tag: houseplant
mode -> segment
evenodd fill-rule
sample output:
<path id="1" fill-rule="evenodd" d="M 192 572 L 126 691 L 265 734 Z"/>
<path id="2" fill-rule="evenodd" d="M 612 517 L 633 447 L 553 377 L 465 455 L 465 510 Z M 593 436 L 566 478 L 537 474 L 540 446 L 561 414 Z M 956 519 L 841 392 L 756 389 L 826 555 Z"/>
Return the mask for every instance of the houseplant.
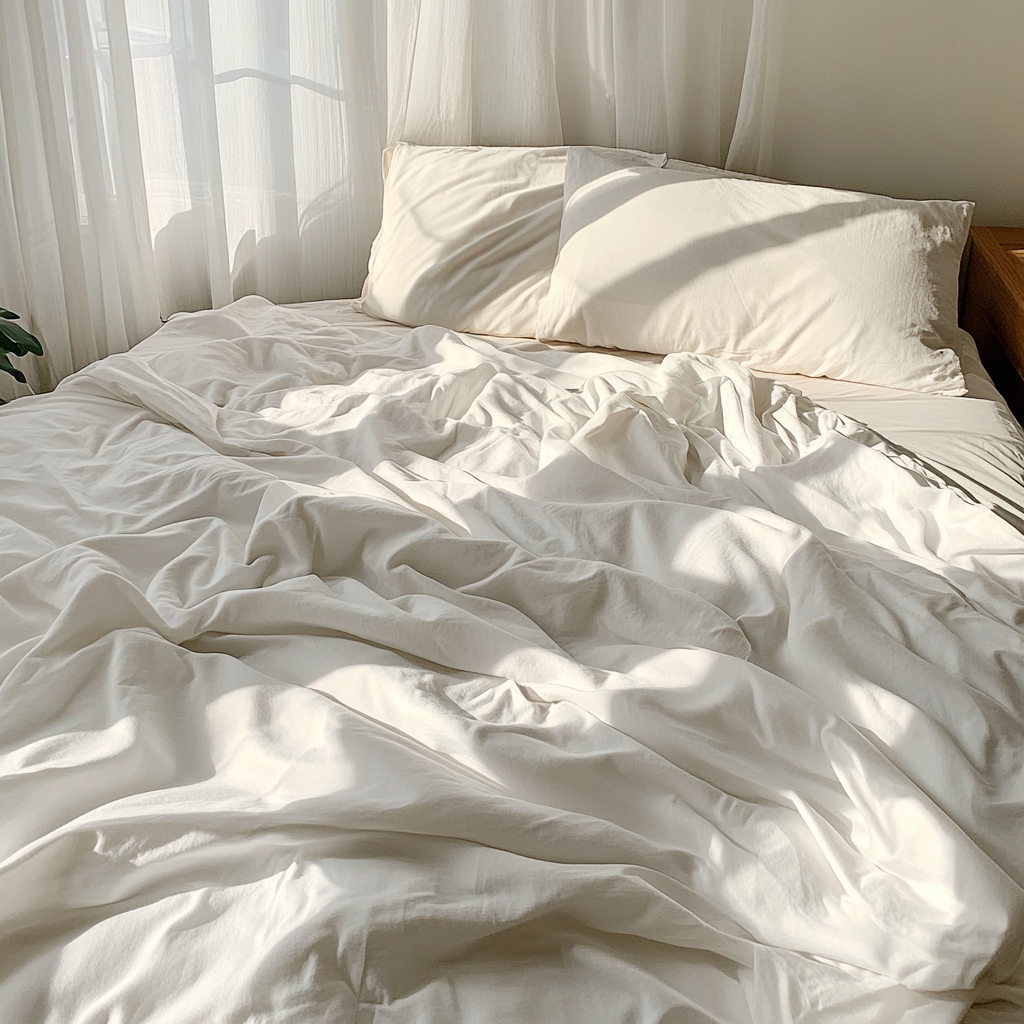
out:
<path id="1" fill-rule="evenodd" d="M 40 356 L 44 353 L 39 340 L 12 321 L 19 319 L 19 315 L 0 306 L 0 370 L 9 374 L 21 383 L 27 383 L 25 375 L 10 362 L 9 355 L 22 356 L 30 353 Z M 0 399 L 2 405 L 4 399 Z"/>

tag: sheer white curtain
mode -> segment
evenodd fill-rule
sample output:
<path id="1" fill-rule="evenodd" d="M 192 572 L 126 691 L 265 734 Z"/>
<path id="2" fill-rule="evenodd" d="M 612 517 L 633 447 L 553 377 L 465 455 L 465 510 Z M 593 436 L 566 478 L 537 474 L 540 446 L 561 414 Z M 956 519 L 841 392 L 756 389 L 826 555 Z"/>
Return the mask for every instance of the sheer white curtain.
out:
<path id="1" fill-rule="evenodd" d="M 93 5 L 6 0 L 0 6 L 0 142 L 4 156 L 0 190 L 0 304 L 26 316 L 28 328 L 42 336 L 48 356 L 44 362 L 29 356 L 20 363 L 36 387 L 49 387 L 59 378 L 108 353 L 121 351 L 159 325 L 124 9 L 111 4 L 115 16 L 104 22 L 102 49 L 93 35 Z"/>
<path id="2" fill-rule="evenodd" d="M 380 153 L 387 140 L 465 144 L 600 144 L 666 151 L 673 156 L 763 172 L 769 169 L 772 82 L 771 19 L 781 0 L 0 0 L 0 304 L 19 311 L 44 342 L 47 359 L 19 361 L 37 390 L 108 353 L 126 350 L 174 311 L 220 306 L 250 292 L 284 302 L 357 294 L 380 215 Z M 2 374 L 0 393 L 7 397 L 21 390 Z"/>
<path id="3" fill-rule="evenodd" d="M 361 286 L 369 247 L 380 217 L 380 156 L 386 124 L 385 39 L 384 9 L 376 3 L 280 0 L 127 0 L 134 30 L 133 59 L 153 246 L 162 310 L 218 307 L 244 294 L 257 293 L 281 303 L 356 294 Z"/>
<path id="4" fill-rule="evenodd" d="M 567 143 L 631 147 L 696 161 L 764 173 L 769 166 L 780 0 L 388 0 L 389 140 L 438 144 L 531 145 Z"/>
<path id="5" fill-rule="evenodd" d="M 159 327 L 161 315 L 221 305 L 254 291 L 279 302 L 357 294 L 380 215 L 380 155 L 386 131 L 386 30 L 383 5 L 369 0 L 349 3 L 315 0 L 0 0 L 0 305 L 19 311 L 44 343 L 47 358 L 18 360 L 37 391 L 103 355 L 124 350 Z M 0 374 L 0 396 L 9 397 L 25 390 Z"/>

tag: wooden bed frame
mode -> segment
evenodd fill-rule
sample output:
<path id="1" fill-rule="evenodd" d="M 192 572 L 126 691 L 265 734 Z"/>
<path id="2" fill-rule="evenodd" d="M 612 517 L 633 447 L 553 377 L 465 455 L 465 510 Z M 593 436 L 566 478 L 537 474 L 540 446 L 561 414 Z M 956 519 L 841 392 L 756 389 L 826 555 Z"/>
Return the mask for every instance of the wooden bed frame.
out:
<path id="1" fill-rule="evenodd" d="M 982 361 L 1018 421 L 1024 425 L 1024 228 L 973 227 L 961 270 L 961 326 L 975 338 Z"/>

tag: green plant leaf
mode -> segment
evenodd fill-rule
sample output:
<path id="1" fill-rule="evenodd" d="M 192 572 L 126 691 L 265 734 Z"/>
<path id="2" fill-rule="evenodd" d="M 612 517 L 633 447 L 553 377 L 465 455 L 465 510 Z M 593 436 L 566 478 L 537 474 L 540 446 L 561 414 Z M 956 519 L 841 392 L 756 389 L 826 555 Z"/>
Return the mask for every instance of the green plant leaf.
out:
<path id="1" fill-rule="evenodd" d="M 21 383 L 28 383 L 25 375 L 11 364 L 6 354 L 0 353 L 0 371 L 7 372 Z"/>
<path id="2" fill-rule="evenodd" d="M 22 356 L 31 353 L 39 356 L 43 354 L 42 346 L 35 337 L 16 324 L 10 323 L 0 323 L 0 349 Z"/>
<path id="3" fill-rule="evenodd" d="M 9 320 L 18 319 L 21 317 L 19 315 L 9 310 L 0 307 L 0 319 L 7 319 Z"/>

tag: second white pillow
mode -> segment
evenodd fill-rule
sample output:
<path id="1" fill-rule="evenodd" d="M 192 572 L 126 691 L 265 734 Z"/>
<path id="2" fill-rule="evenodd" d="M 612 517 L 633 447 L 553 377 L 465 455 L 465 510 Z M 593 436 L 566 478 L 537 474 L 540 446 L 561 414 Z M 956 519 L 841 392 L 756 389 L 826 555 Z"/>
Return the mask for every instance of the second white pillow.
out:
<path id="1" fill-rule="evenodd" d="M 569 150 L 558 261 L 538 316 L 537 338 L 659 353 L 687 351 L 730 358 L 765 371 L 827 377 L 954 396 L 966 392 L 958 358 L 949 346 L 956 344 L 958 268 L 973 209 L 971 202 L 903 201 L 860 193 L 725 177 L 716 171 L 610 167 L 598 153 Z"/>

